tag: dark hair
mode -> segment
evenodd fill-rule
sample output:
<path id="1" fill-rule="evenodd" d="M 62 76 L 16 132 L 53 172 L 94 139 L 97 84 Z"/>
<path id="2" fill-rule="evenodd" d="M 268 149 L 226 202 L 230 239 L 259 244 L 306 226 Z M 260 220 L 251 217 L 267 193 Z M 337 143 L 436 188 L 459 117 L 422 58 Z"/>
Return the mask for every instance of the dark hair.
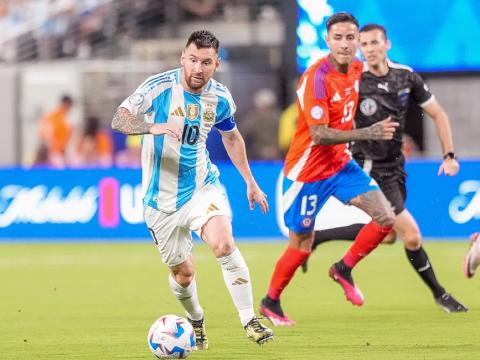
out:
<path id="1" fill-rule="evenodd" d="M 353 24 L 358 28 L 359 26 L 358 20 L 351 14 L 347 12 L 338 12 L 329 17 L 326 24 L 327 30 L 327 32 L 329 32 L 331 27 L 332 26 L 337 23 L 345 22 L 349 22 Z"/>
<path id="2" fill-rule="evenodd" d="M 378 24 L 372 23 L 371 23 L 363 26 L 360 30 L 360 32 L 366 32 L 376 30 L 380 30 L 383 34 L 386 41 L 388 39 L 387 34 L 387 32 L 384 26 Z"/>
<path id="3" fill-rule="evenodd" d="M 186 46 L 187 47 L 192 43 L 194 43 L 198 49 L 205 48 L 214 48 L 217 53 L 220 44 L 218 39 L 210 32 L 206 30 L 199 30 L 192 33 L 189 37 L 187 41 Z"/>
<path id="4" fill-rule="evenodd" d="M 69 106 L 73 105 L 73 99 L 68 95 L 62 95 L 61 100 L 60 99 L 61 104 L 62 104 L 71 105 Z"/>
<path id="5" fill-rule="evenodd" d="M 86 120 L 84 128 L 84 136 L 89 137 L 95 137 L 98 132 L 99 132 L 100 128 L 100 119 L 94 116 L 89 116 Z"/>

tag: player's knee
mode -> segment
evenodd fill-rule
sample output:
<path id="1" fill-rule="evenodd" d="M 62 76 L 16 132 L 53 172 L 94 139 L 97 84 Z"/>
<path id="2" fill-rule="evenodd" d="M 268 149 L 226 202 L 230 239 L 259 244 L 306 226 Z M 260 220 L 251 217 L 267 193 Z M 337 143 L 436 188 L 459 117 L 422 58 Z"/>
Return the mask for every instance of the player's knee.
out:
<path id="1" fill-rule="evenodd" d="M 193 280 L 194 278 L 194 271 L 182 271 L 182 272 L 175 274 L 175 281 L 181 286 L 185 288 L 186 287 L 188 287 Z"/>
<path id="2" fill-rule="evenodd" d="M 386 244 L 390 245 L 395 243 L 396 241 L 397 236 L 395 231 L 392 231 L 383 239 L 382 244 Z"/>
<path id="3" fill-rule="evenodd" d="M 420 248 L 422 244 L 422 241 L 420 233 L 415 231 L 410 233 L 405 234 L 403 239 L 405 244 L 405 247 L 410 250 L 416 250 Z"/>
<path id="4" fill-rule="evenodd" d="M 387 228 L 393 228 L 393 227 L 395 223 L 395 216 L 394 212 L 390 209 L 385 209 L 384 213 L 380 216 L 379 217 L 377 220 L 380 226 Z"/>
<path id="5" fill-rule="evenodd" d="M 221 238 L 220 238 L 218 242 L 216 244 L 213 250 L 215 254 L 216 257 L 221 257 L 229 255 L 235 250 L 235 245 L 232 238 L 230 236 L 226 236 Z"/>

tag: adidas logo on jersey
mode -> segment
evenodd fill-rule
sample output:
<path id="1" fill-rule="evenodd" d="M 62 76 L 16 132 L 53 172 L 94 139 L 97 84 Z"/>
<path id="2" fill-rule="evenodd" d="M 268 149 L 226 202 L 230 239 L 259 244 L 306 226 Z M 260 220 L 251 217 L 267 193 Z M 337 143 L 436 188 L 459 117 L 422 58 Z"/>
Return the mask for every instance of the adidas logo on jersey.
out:
<path id="1" fill-rule="evenodd" d="M 214 204 L 210 204 L 209 209 L 208 207 L 207 213 L 209 213 L 213 211 L 217 211 L 220 209 Z"/>
<path id="2" fill-rule="evenodd" d="M 341 101 L 341 97 L 337 91 L 332 98 L 332 102 L 336 102 Z"/>
<path id="3" fill-rule="evenodd" d="M 183 117 L 185 116 L 183 110 L 181 106 L 178 106 L 176 110 L 175 110 L 171 113 L 170 114 L 170 115 L 175 116 L 179 116 Z"/>

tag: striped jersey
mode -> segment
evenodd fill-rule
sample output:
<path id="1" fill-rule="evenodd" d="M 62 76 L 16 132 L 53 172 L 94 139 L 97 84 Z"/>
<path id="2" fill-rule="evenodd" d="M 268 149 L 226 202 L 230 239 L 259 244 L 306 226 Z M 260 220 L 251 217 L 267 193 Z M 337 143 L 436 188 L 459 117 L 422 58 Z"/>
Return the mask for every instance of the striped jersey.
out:
<path id="1" fill-rule="evenodd" d="M 211 163 L 206 146 L 206 138 L 214 125 L 221 131 L 232 131 L 236 126 L 233 117 L 236 107 L 228 88 L 211 78 L 200 94 L 191 93 L 183 89 L 181 82 L 182 70 L 179 68 L 152 76 L 137 88 L 135 92 L 121 103 L 120 107 L 126 108 L 134 115 L 144 115 L 145 122 L 152 123 L 167 123 L 176 125 L 184 129 L 181 142 L 168 135 L 156 136 L 149 134 L 143 135 L 142 148 L 142 188 L 144 204 L 167 213 L 174 212 L 191 199 L 195 191 L 207 184 L 217 182 L 219 173 L 215 165 Z"/>
<path id="2" fill-rule="evenodd" d="M 347 148 L 347 144 L 323 145 L 315 145 L 312 140 L 310 126 L 326 125 L 330 128 L 341 130 L 351 130 L 358 101 L 359 82 L 362 74 L 363 63 L 355 57 L 346 74 L 340 72 L 335 69 L 327 57 L 324 57 L 308 68 L 300 79 L 297 89 L 297 99 L 298 117 L 297 128 L 285 160 L 284 175 L 290 180 L 302 182 L 313 182 L 333 176 L 351 159 L 351 155 Z"/>

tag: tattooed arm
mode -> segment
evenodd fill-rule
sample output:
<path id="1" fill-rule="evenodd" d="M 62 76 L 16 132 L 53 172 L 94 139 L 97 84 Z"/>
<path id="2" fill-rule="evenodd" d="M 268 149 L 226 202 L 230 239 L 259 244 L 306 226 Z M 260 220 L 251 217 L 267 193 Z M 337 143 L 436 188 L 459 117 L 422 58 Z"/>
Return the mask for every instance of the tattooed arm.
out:
<path id="1" fill-rule="evenodd" d="M 179 127 L 166 123 L 148 123 L 136 117 L 135 115 L 131 114 L 129 110 L 123 107 L 119 107 L 114 115 L 111 125 L 112 129 L 128 135 L 139 135 L 143 134 L 164 135 L 168 135 L 175 138 L 179 141 L 181 141 L 182 135 L 181 129 Z"/>
<path id="2" fill-rule="evenodd" d="M 112 129 L 123 133 L 129 135 L 133 135 L 148 134 L 153 123 L 147 123 L 142 120 L 131 114 L 129 110 L 123 107 L 119 107 L 113 117 L 111 125 Z"/>
<path id="3" fill-rule="evenodd" d="M 328 145 L 346 143 L 351 141 L 368 140 L 390 140 L 392 139 L 396 129 L 400 125 L 396 122 L 392 121 L 390 117 L 387 118 L 372 125 L 370 127 L 350 130 L 346 131 L 330 128 L 326 125 L 312 126 L 310 128 L 312 139 L 315 144 Z"/>

